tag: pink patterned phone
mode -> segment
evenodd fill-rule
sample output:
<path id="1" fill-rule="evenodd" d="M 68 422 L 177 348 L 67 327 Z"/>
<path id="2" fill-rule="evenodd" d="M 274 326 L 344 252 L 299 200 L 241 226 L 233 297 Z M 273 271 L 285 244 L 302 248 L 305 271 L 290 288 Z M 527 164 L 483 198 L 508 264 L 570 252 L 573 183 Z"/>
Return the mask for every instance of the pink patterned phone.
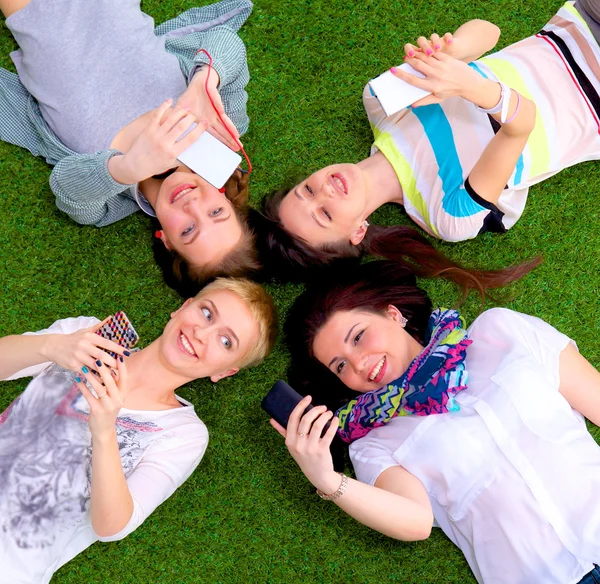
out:
<path id="1" fill-rule="evenodd" d="M 97 334 L 116 343 L 124 348 L 129 349 L 135 346 L 139 340 L 139 337 L 126 315 L 123 311 L 119 311 L 109 319 L 97 332 Z M 117 356 L 113 351 L 104 350 L 115 359 Z"/>

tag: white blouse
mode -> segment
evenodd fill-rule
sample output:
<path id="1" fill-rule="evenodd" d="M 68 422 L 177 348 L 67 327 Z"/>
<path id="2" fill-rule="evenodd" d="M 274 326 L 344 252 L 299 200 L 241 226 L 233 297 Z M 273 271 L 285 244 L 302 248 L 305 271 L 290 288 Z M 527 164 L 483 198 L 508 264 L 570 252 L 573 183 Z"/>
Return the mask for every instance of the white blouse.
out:
<path id="1" fill-rule="evenodd" d="M 398 417 L 350 445 L 350 454 L 358 480 L 373 485 L 382 471 L 398 464 L 420 479 L 428 493 L 437 525 L 462 550 L 478 582 L 489 584 L 575 584 L 600 561 L 600 448 L 587 430 L 583 417 L 572 409 L 559 391 L 559 355 L 569 342 L 568 338 L 540 319 L 497 307 L 484 313 L 468 328 L 473 344 L 468 348 L 466 363 L 469 374 L 468 388 L 456 397 L 461 411 L 442 415 Z"/>
<path id="2" fill-rule="evenodd" d="M 188 478 L 201 460 L 208 443 L 208 432 L 190 403 L 178 397 L 184 407 L 158 411 L 145 411 L 122 408 L 118 415 L 116 427 L 122 466 L 134 504 L 131 519 L 119 533 L 109 537 L 98 537 L 93 530 L 90 517 L 91 435 L 88 424 L 89 407 L 74 382 L 76 374 L 51 363 L 42 363 L 17 372 L 10 379 L 34 376 L 27 388 L 0 417 L 0 584 L 48 583 L 57 569 L 96 541 L 115 541 L 123 538 L 133 531 Z M 57 321 L 48 329 L 31 334 L 67 334 L 100 322 L 94 318 L 79 317 Z"/>

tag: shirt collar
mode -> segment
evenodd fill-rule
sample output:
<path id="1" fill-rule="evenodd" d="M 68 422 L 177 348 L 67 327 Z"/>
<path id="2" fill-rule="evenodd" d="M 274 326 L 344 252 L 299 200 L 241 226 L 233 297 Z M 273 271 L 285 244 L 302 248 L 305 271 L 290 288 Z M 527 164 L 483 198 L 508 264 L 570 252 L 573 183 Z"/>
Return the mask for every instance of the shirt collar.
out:
<path id="1" fill-rule="evenodd" d="M 134 187 L 134 197 L 136 202 L 142 211 L 148 215 L 153 217 L 157 217 L 155 211 L 139 189 L 138 183 L 136 183 Z"/>

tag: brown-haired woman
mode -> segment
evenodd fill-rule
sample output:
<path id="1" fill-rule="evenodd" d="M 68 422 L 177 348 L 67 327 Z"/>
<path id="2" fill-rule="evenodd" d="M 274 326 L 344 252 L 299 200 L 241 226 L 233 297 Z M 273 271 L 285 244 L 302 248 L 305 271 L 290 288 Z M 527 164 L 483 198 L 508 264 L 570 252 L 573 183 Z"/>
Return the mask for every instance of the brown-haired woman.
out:
<path id="1" fill-rule="evenodd" d="M 49 180 L 58 207 L 78 223 L 105 227 L 142 208 L 160 221 L 159 238 L 171 255 L 168 273 L 188 275 L 198 285 L 216 275 L 243 275 L 257 269 L 251 236 L 244 219 L 247 179 L 232 176 L 224 194 L 179 162 L 177 157 L 207 131 L 235 150 L 240 149 L 239 136 L 248 129 L 245 87 L 249 79 L 245 48 L 237 32 L 253 9 L 250 0 L 224 0 L 215 4 L 189 10 L 157 27 L 135 0 L 95 3 L 61 1 L 50 6 L 39 0 L 0 0 L 0 9 L 20 49 L 11 54 L 19 76 L 0 68 L 0 139 L 25 148 L 55 166 Z M 102 65 L 89 68 L 85 64 L 90 62 Z"/>

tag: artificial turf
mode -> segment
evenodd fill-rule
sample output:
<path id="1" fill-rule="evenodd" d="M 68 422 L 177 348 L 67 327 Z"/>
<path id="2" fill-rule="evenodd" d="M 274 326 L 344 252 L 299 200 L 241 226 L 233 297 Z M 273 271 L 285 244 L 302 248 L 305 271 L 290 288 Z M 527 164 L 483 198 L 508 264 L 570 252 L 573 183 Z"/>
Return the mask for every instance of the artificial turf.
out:
<path id="1" fill-rule="evenodd" d="M 437 529 L 426 542 L 400 543 L 368 530 L 316 495 L 291 458 L 260 407 L 260 401 L 274 380 L 285 375 L 289 357 L 281 343 L 264 364 L 213 385 L 206 379 L 186 386 L 179 393 L 193 403 L 212 436 L 206 455 L 192 477 L 135 532 L 120 543 L 93 545 L 56 573 L 53 583 L 145 582 L 357 582 L 462 583 L 475 582 L 459 550 Z M 353 3 L 336 0 L 259 1 L 240 34 L 247 46 L 251 80 L 248 87 L 251 128 L 243 141 L 255 167 L 251 180 L 253 203 L 288 179 L 335 162 L 356 162 L 368 154 L 371 136 L 361 102 L 361 91 L 367 80 L 402 60 L 402 45 L 422 34 L 451 32 L 469 18 L 486 18 L 502 28 L 501 47 L 540 30 L 562 3 L 548 0 L 475 2 L 365 0 Z M 2 248 L 0 314 L 3 335 L 41 329 L 66 316 L 94 315 L 100 318 L 123 308 L 146 343 L 157 336 L 180 299 L 163 284 L 150 252 L 150 222 L 140 213 L 103 229 L 76 225 L 56 209 L 48 183 L 49 169 L 45 162 L 16 147 L 0 143 L 0 244 Z M 597 162 L 567 170 L 531 189 L 524 216 L 505 236 L 489 234 L 467 243 L 437 245 L 453 258 L 472 265 L 498 268 L 542 253 L 544 264 L 500 296 L 507 307 L 540 317 L 575 339 L 581 351 L 596 367 L 600 366 L 600 284 L 599 181 Z M 150 1 L 144 1 L 143 8 L 159 23 L 194 5 L 191 0 Z M 450 305 L 458 297 L 451 285 L 441 282 L 422 282 L 437 304 Z M 273 284 L 269 285 L 283 316 L 301 287 Z M 0 29 L 0 65 L 14 71 L 8 55 L 15 45 L 7 28 Z M 376 223 L 410 223 L 400 208 L 387 207 L 374 218 Z M 28 384 L 23 380 L 2 384 L 0 411 Z M 477 315 L 481 303 L 473 295 L 461 309 L 469 321 Z M 600 430 L 590 425 L 597 442 Z"/>

